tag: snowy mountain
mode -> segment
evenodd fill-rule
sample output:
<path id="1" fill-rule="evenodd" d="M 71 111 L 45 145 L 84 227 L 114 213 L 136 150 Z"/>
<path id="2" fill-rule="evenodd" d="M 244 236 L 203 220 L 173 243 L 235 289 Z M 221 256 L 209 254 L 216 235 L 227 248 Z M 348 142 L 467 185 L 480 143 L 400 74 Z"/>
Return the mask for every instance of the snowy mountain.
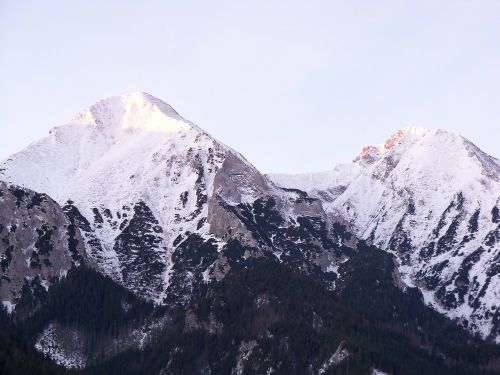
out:
<path id="1" fill-rule="evenodd" d="M 485 337 L 490 336 L 500 341 L 500 274 L 500 215 L 500 162 L 482 151 L 465 138 L 440 129 L 408 128 L 397 132 L 378 147 L 364 147 L 361 154 L 351 163 L 339 165 L 330 171 L 320 173 L 291 175 L 268 175 L 279 186 L 300 189 L 321 200 L 330 220 L 346 222 L 359 238 L 370 241 L 378 247 L 397 254 L 400 272 L 406 284 L 420 287 L 427 303 L 448 316 L 460 320 L 462 324 Z"/>
<path id="2" fill-rule="evenodd" d="M 20 352 L 29 347 L 67 368 L 84 368 L 84 373 L 171 373 L 289 373 L 370 373 L 380 368 L 400 373 L 484 374 L 499 370 L 500 349 L 492 343 L 475 337 L 442 314 L 459 319 L 462 326 L 498 340 L 500 330 L 498 320 L 499 162 L 460 137 L 440 130 L 407 129 L 399 132 L 379 147 L 366 147 L 355 161 L 318 174 L 264 176 L 239 154 L 182 117 L 167 104 L 147 94 L 137 93 L 100 100 L 42 139 L 0 163 L 0 299 L 10 312 L 0 311 L 0 343 L 18 340 Z M 33 363 L 16 354 L 17 363 Z"/>
<path id="3" fill-rule="evenodd" d="M 259 244 L 258 253 L 265 249 L 276 256 L 282 256 L 279 241 L 285 242 L 285 234 L 276 235 L 289 227 L 299 227 L 297 216 L 317 217 L 315 225 L 319 225 L 326 215 L 317 200 L 304 199 L 303 194 L 277 188 L 239 154 L 216 140 L 192 123 L 184 119 L 167 104 L 145 93 L 136 93 L 102 100 L 80 113 L 67 124 L 52 129 L 50 135 L 12 156 L 0 166 L 0 179 L 47 194 L 57 201 L 82 233 L 89 262 L 102 272 L 141 296 L 160 303 L 174 295 L 184 299 L 197 282 L 223 275 L 230 267 L 223 251 L 229 240 L 238 239 L 243 244 L 254 247 Z M 333 256 L 328 255 L 328 247 L 334 248 L 332 241 L 322 254 L 317 243 L 315 256 L 325 270 L 333 261 Z M 257 216 L 273 210 L 278 213 L 273 234 L 268 224 Z M 202 249 L 198 255 L 192 247 Z M 314 239 L 303 240 L 303 246 Z"/>

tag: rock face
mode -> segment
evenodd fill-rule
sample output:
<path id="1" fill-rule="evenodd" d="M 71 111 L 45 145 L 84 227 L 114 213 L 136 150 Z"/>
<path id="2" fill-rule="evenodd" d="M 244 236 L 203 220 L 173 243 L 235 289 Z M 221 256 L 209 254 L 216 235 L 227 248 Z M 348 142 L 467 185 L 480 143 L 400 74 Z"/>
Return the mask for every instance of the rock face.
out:
<path id="1" fill-rule="evenodd" d="M 79 232 L 75 226 L 68 218 L 59 205 L 45 194 L 40 194 L 24 188 L 0 182 L 0 267 L 1 271 L 0 288 L 0 299 L 8 310 L 12 310 L 19 301 L 23 292 L 36 292 L 47 288 L 66 273 L 72 266 L 81 264 L 83 257 L 83 243 Z"/>
<path id="2" fill-rule="evenodd" d="M 167 104 L 145 93 L 137 93 L 103 100 L 79 114 L 67 124 L 53 129 L 47 137 L 12 156 L 0 166 L 0 178 L 51 196 L 62 206 L 70 219 L 80 230 L 89 262 L 101 272 L 140 296 L 161 304 L 174 297 L 183 301 L 196 285 L 211 278 L 220 278 L 227 272 L 236 254 L 226 255 L 230 240 L 237 240 L 247 248 L 242 252 L 242 257 L 267 255 L 285 259 L 294 248 L 294 262 L 307 262 L 305 268 L 326 269 L 337 261 L 339 244 L 328 238 L 331 230 L 320 202 L 301 192 L 279 189 L 238 153 L 214 139 L 198 127 L 180 116 Z"/>
<path id="3" fill-rule="evenodd" d="M 361 155 L 351 163 L 338 166 L 331 171 L 314 174 L 288 175 L 269 175 L 277 185 L 300 189 L 321 200 L 330 219 L 344 220 L 357 236 L 398 255 L 399 269 L 405 282 L 419 287 L 428 303 L 447 316 L 461 320 L 463 324 L 484 337 L 490 336 L 499 341 L 500 258 L 500 161 L 484 153 L 463 137 L 441 130 L 410 128 L 399 131 L 379 147 L 364 147 Z"/>

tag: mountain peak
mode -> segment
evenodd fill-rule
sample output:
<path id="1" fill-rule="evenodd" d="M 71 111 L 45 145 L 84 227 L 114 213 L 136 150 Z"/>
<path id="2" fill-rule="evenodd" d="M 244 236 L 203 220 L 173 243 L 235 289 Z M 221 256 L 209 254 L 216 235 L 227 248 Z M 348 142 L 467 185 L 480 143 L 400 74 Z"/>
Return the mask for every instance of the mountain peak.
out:
<path id="1" fill-rule="evenodd" d="M 378 159 L 383 155 L 389 151 L 395 148 L 402 140 L 404 138 L 410 135 L 417 136 L 425 134 L 430 130 L 422 127 L 406 127 L 398 130 L 394 133 L 381 144 L 378 146 L 373 146 L 369 145 L 363 147 L 360 154 L 355 158 L 354 162 L 364 161 L 364 163 L 371 164 Z"/>
<path id="2" fill-rule="evenodd" d="M 345 221 L 358 237 L 394 254 L 400 260 L 399 271 L 403 281 L 408 285 L 420 287 L 425 302 L 449 317 L 468 321 L 468 328 L 485 337 L 489 336 L 500 342 L 498 323 L 490 312 L 497 308 L 499 286 L 498 257 L 499 241 L 500 161 L 482 151 L 461 135 L 441 129 L 407 128 L 396 132 L 378 147 L 366 146 L 353 164 L 346 164 L 324 173 L 296 175 L 272 175 L 271 179 L 280 187 L 304 190 L 310 197 L 321 200 L 327 214 Z"/>
<path id="3" fill-rule="evenodd" d="M 420 136 L 429 133 L 430 129 L 425 128 L 421 127 L 407 127 L 398 130 L 387 139 L 385 141 L 379 148 L 380 152 L 384 153 L 394 148 L 404 137 L 409 136 Z"/>
<path id="4" fill-rule="evenodd" d="M 102 99 L 76 115 L 69 123 L 72 124 L 90 126 L 96 126 L 102 128 L 119 128 L 129 130 L 158 131 L 168 133 L 190 128 L 198 128 L 178 114 L 170 105 L 155 97 L 145 92 L 135 92 L 129 94 Z"/>
<path id="5" fill-rule="evenodd" d="M 427 144 L 427 146 L 433 145 L 433 147 L 444 147 L 445 144 L 453 144 L 455 148 L 468 142 L 461 136 L 443 129 L 433 129 L 421 127 L 406 127 L 398 130 L 390 136 L 381 144 L 377 146 L 364 146 L 354 162 L 362 161 L 367 164 L 371 164 L 388 153 L 396 149 L 403 152 L 417 142 L 422 145 Z M 397 146 L 406 144 L 401 148 Z"/>

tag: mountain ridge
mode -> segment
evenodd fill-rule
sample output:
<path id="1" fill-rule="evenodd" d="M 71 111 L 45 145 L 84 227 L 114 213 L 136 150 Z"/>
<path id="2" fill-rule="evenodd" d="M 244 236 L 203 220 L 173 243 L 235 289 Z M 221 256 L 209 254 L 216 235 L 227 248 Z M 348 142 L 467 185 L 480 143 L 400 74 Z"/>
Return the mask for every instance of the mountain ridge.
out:
<path id="1" fill-rule="evenodd" d="M 369 302 L 383 313 L 379 317 L 383 322 L 388 308 L 380 301 L 413 301 L 426 316 L 425 303 L 460 326 L 487 339 L 500 340 L 498 245 L 500 236 L 498 160 L 488 155 L 462 137 L 443 130 L 413 128 L 398 131 L 379 147 L 366 146 L 358 157 L 327 172 L 302 175 L 263 175 L 241 155 L 180 116 L 171 106 L 143 92 L 99 100 L 64 125 L 54 128 L 49 135 L 0 163 L 0 180 L 32 195 L 44 194 L 53 204 L 63 223 L 61 232 L 77 243 L 82 262 L 71 264 L 70 252 L 64 268 L 72 277 L 32 284 L 38 275 L 52 274 L 52 267 L 4 274 L 17 281 L 28 280 L 24 293 L 12 295 L 0 284 L 0 296 L 16 317 L 30 308 L 38 322 L 29 336 L 40 352 L 61 363 L 81 367 L 96 363 L 96 358 L 109 358 L 105 345 L 94 351 L 91 341 L 113 342 L 113 354 L 126 350 L 144 350 L 141 343 L 169 326 L 169 315 L 158 317 L 156 311 L 186 310 L 183 330 L 206 329 L 210 335 L 219 335 L 221 328 L 211 315 L 200 324 L 197 298 L 204 293 L 215 293 L 229 275 L 238 280 L 238 273 L 257 261 L 259 273 L 277 263 L 285 272 L 311 281 L 326 293 L 350 303 L 361 315 L 364 298 L 382 298 Z M 73 318 L 51 312 L 50 306 L 78 311 L 81 301 L 53 296 L 54 289 L 71 295 L 72 282 L 77 282 L 86 301 L 89 297 L 85 285 L 107 285 L 125 305 L 119 314 L 127 322 L 129 300 L 139 312 L 144 307 L 147 311 L 129 332 L 122 327 L 115 339 L 99 331 L 89 335 Z M 0 257 L 5 258 L 12 252 L 24 260 L 21 242 L 8 249 L 0 242 Z M 16 205 L 15 193 L 0 199 L 0 211 L 7 212 Z M 410 306 L 393 306 L 408 319 L 412 321 Z M 76 347 L 64 337 L 81 336 L 85 344 Z M 10 217 L 1 218 L 8 229 Z M 43 209 L 35 215 L 46 217 Z M 396 326 L 404 323 L 394 317 Z"/>
<path id="2" fill-rule="evenodd" d="M 330 171 L 316 174 L 294 175 L 267 175 L 278 185 L 301 189 L 322 201 L 326 211 L 331 217 L 346 220 L 359 238 L 369 240 L 383 249 L 399 254 L 400 269 L 407 284 L 420 286 L 428 303 L 449 316 L 466 320 L 465 324 L 487 336 L 494 329 L 490 325 L 498 314 L 496 303 L 500 297 L 498 274 L 495 270 L 499 228 L 493 214 L 500 204 L 500 163 L 497 159 L 484 153 L 463 137 L 441 129 L 412 128 L 398 131 L 380 146 L 363 148 L 362 153 L 350 164 L 343 164 Z M 478 299 L 489 306 L 479 313 Z M 485 279 L 483 268 L 491 269 Z M 465 249 L 456 255 L 453 251 L 461 248 Z M 488 298 L 483 296 L 491 292 Z M 475 314 L 483 316 L 474 318 Z"/>
<path id="3" fill-rule="evenodd" d="M 53 129 L 48 136 L 11 157 L 0 166 L 0 178 L 50 195 L 69 213 L 74 214 L 73 220 L 79 224 L 90 261 L 104 274 L 160 303 L 167 297 L 174 266 L 174 252 L 193 234 L 205 241 L 214 241 L 220 251 L 229 238 L 237 239 L 245 244 L 255 246 L 260 241 L 267 249 L 275 248 L 272 242 L 257 231 L 252 204 L 262 198 L 262 204 L 276 206 L 290 226 L 298 226 L 293 218 L 299 215 L 325 216 L 317 202 L 303 200 L 296 192 L 287 192 L 275 186 L 242 156 L 181 117 L 167 104 L 146 94 L 137 93 L 102 100 L 76 116 L 77 120 Z M 143 238 L 148 238 L 147 251 L 141 248 Z"/>

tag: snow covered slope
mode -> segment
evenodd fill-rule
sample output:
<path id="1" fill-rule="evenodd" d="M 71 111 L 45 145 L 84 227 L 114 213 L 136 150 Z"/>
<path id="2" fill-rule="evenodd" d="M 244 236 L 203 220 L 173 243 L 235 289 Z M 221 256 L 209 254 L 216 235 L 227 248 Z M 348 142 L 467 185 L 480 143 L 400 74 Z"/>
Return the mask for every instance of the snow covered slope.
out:
<path id="1" fill-rule="evenodd" d="M 151 298 L 160 299 L 169 282 L 170 256 L 175 242 L 180 234 L 193 231 L 208 236 L 211 229 L 206 221 L 208 214 L 208 200 L 214 190 L 214 178 L 228 155 L 238 158 L 231 150 L 213 139 L 196 126 L 180 116 L 167 104 L 145 93 L 134 94 L 102 100 L 74 117 L 68 124 L 51 129 L 50 135 L 9 158 L 0 168 L 1 178 L 49 195 L 65 207 L 66 212 L 77 221 L 84 236 L 89 257 L 101 271 L 118 281 Z M 252 185 L 248 185 L 244 193 L 253 194 Z"/>
<path id="2" fill-rule="evenodd" d="M 325 209 L 332 220 L 346 220 L 359 238 L 371 240 L 375 245 L 398 254 L 401 273 L 408 284 L 420 287 L 428 303 L 449 316 L 461 320 L 464 325 L 483 335 L 500 339 L 500 215 L 500 164 L 498 160 L 486 154 L 461 136 L 439 129 L 408 128 L 399 131 L 379 147 L 364 147 L 360 156 L 351 163 L 338 166 L 331 171 L 313 174 L 287 175 L 269 175 L 271 179 L 280 186 L 301 189 L 322 200 Z"/>
<path id="3" fill-rule="evenodd" d="M 302 216 L 326 218 L 319 201 L 306 199 L 301 194 L 277 188 L 239 154 L 216 140 L 192 123 L 184 119 L 167 104 L 145 93 L 137 93 L 102 100 L 79 114 L 67 124 L 52 129 L 49 136 L 31 145 L 0 164 L 0 178 L 51 196 L 57 201 L 82 233 L 89 262 L 102 272 L 141 296 L 160 302 L 164 301 L 172 287 L 181 288 L 178 294 L 188 295 L 195 279 L 218 277 L 228 269 L 226 257 L 218 254 L 230 239 L 238 239 L 242 244 L 278 252 L 278 240 L 288 225 L 297 226 L 296 218 Z M 276 212 L 286 223 L 270 227 L 259 217 L 264 212 Z M 275 244 L 268 236 L 276 236 Z M 312 237 L 301 242 L 313 241 Z"/>

